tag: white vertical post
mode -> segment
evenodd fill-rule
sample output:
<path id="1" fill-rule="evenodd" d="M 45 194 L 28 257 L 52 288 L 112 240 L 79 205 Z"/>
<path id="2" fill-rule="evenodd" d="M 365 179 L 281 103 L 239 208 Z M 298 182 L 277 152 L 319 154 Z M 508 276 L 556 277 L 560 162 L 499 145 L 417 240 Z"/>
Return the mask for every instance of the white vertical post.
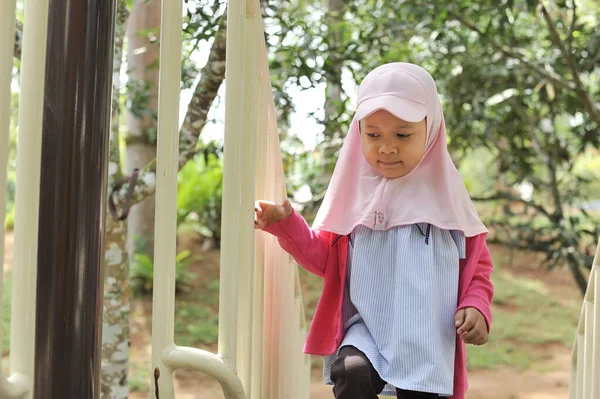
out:
<path id="1" fill-rule="evenodd" d="M 594 328 L 593 309 L 594 304 L 584 300 L 583 309 L 585 316 L 584 326 L 585 330 L 584 339 L 582 343 L 584 348 L 584 367 L 581 371 L 583 374 L 583 398 L 593 398 L 591 394 L 593 378 L 594 379 L 599 377 L 592 375 L 593 343 Z"/>
<path id="2" fill-rule="evenodd" d="M 241 263 L 246 261 L 240 255 L 240 231 L 244 229 L 242 217 L 242 198 L 239 192 L 246 172 L 242 170 L 241 154 L 249 149 L 243 137 L 252 135 L 246 131 L 243 118 L 244 106 L 244 78 L 245 58 L 244 53 L 246 4 L 246 0 L 229 0 L 227 10 L 227 38 L 225 83 L 226 81 L 224 153 L 222 203 L 220 275 L 219 322 L 219 334 L 218 351 L 226 363 L 236 370 L 237 354 L 237 335 L 239 272 L 241 268 Z"/>
<path id="3" fill-rule="evenodd" d="M 4 260 L 4 227 L 6 212 L 6 193 L 7 173 L 10 133 L 11 107 L 11 87 L 12 77 L 15 30 L 15 0 L 3 0 L 0 4 L 0 125 L 0 222 L 2 222 L 2 239 L 0 243 L 0 260 Z M 0 305 L 2 301 L 3 283 L 3 264 L 0 268 Z M 2 351 L 2 332 L 0 328 L 0 354 Z M 2 320 L 2 305 L 0 307 L 0 320 Z"/>
<path id="4" fill-rule="evenodd" d="M 12 302 L 11 333 L 11 351 L 10 364 L 12 373 L 21 373 L 32 379 L 34 371 L 35 312 L 36 300 L 37 261 L 38 239 L 31 239 L 38 236 L 39 193 L 41 166 L 41 142 L 43 115 L 47 29 L 48 19 L 48 0 L 25 0 L 24 19 L 23 46 L 21 60 L 21 85 L 19 113 L 19 128 L 17 152 L 17 181 L 15 219 L 15 241 Z M 33 388 L 32 380 L 29 387 L 31 393 Z"/>
<path id="5" fill-rule="evenodd" d="M 577 367 L 576 386 L 577 384 L 576 393 L 576 397 L 579 399 L 585 399 L 583 395 L 584 378 L 583 380 L 584 373 L 583 371 L 585 366 L 584 362 L 585 356 L 584 342 L 585 332 L 585 314 L 582 308 L 580 323 L 580 327 L 578 328 L 577 335 L 578 344 L 577 349 Z"/>
<path id="6" fill-rule="evenodd" d="M 577 358 L 578 350 L 578 340 L 577 337 L 574 341 L 571 352 L 570 366 L 569 387 L 569 399 L 577 399 L 577 383 L 576 385 L 578 372 L 577 366 L 578 364 Z"/>
<path id="7" fill-rule="evenodd" d="M 156 178 L 155 248 L 154 257 L 154 277 L 152 339 L 152 371 L 153 377 L 149 397 L 154 398 L 170 399 L 174 398 L 173 371 L 162 362 L 163 353 L 174 347 L 175 278 L 177 187 L 179 140 L 179 104 L 181 73 L 182 27 L 182 0 L 162 1 L 160 59 L 158 105 L 158 132 Z M 159 386 L 160 396 L 156 391 L 155 386 Z"/>
<path id="8" fill-rule="evenodd" d="M 600 303 L 599 305 L 600 297 L 600 273 L 598 265 L 593 265 L 595 272 L 593 278 L 594 287 L 593 288 L 594 301 L 593 310 L 593 332 L 592 345 L 593 349 L 592 360 L 592 377 L 591 397 L 594 398 L 600 397 Z M 596 261 L 600 261 L 600 260 L 597 256 Z M 599 251 L 600 249 L 600 243 L 599 245 Z"/>
<path id="9" fill-rule="evenodd" d="M 2 232 L 0 246 L 0 260 L 4 259 L 4 227 L 6 207 L 6 190 L 8 154 L 10 135 L 11 99 L 11 89 L 15 31 L 15 0 L 2 0 L 0 4 L 0 221 L 2 225 Z M 3 376 L 0 369 L 0 397 L 10 399 L 24 398 L 28 393 L 28 387 L 31 387 L 31 373 L 26 377 L 22 374 L 13 374 L 8 380 Z M 0 321 L 2 317 L 3 277 L 3 265 L 0 269 Z M 28 345 L 33 346 L 33 339 Z M 13 357 L 17 354 L 12 353 Z"/>
<path id="10" fill-rule="evenodd" d="M 594 398 L 600 397 L 600 302 L 600 239 L 599 241 L 592 266 L 592 272 L 593 274 L 590 279 L 589 294 L 593 303 L 592 317 L 593 321 L 592 332 L 593 330 L 592 344 L 593 352 L 591 357 L 592 367 L 591 397 Z"/>
<path id="11" fill-rule="evenodd" d="M 250 398 L 266 398 L 265 385 L 268 375 L 264 362 L 269 360 L 265 355 L 265 351 L 269 344 L 266 332 L 269 330 L 264 328 L 266 306 L 265 308 L 266 294 L 265 278 L 266 254 L 268 242 L 264 234 L 257 230 L 255 237 L 255 254 L 254 259 L 255 269 L 254 281 L 253 324 L 252 347 L 255 349 L 252 354 L 252 376 Z M 269 172 L 266 167 L 267 154 L 268 122 L 268 100 L 271 95 L 268 68 L 266 64 L 266 53 L 260 41 L 257 49 L 258 55 L 258 84 L 257 101 L 258 115 L 255 148 L 256 146 L 256 168 L 255 191 L 257 198 L 269 198 L 266 191 L 273 184 L 268 180 Z M 258 26 L 257 33 L 261 36 L 255 40 L 262 40 L 263 27 L 261 19 L 257 17 L 256 22 Z"/>
<path id="12" fill-rule="evenodd" d="M 256 351 L 252 345 L 253 341 L 252 330 L 253 321 L 254 246 L 254 230 L 253 226 L 256 176 L 255 172 L 256 136 L 264 133 L 258 131 L 258 121 L 260 109 L 258 107 L 258 93 L 259 75 L 258 62 L 259 50 L 263 40 L 260 20 L 261 16 L 258 0 L 247 0 L 244 22 L 241 28 L 245 31 L 243 86 L 243 113 L 238 116 L 243 122 L 243 130 L 238 132 L 226 130 L 226 134 L 240 144 L 239 151 L 235 156 L 238 163 L 238 173 L 239 182 L 237 194 L 239 197 L 238 242 L 237 246 L 239 259 L 238 324 L 237 358 L 236 362 L 238 374 L 247 393 L 251 393 L 251 360 Z M 225 144 L 225 160 L 232 155 Z M 224 174 L 224 180 L 231 177 Z M 233 136 L 237 133 L 238 137 Z"/>

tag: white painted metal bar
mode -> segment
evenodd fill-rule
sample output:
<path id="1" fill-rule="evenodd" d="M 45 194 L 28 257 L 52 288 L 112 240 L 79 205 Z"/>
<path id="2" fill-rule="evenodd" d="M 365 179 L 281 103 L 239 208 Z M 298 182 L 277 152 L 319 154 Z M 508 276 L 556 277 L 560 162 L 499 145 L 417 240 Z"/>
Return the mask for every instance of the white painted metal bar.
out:
<path id="1" fill-rule="evenodd" d="M 3 0 L 0 4 L 0 220 L 2 224 L 2 233 L 0 245 L 0 260 L 4 260 L 4 227 L 6 207 L 6 194 L 7 172 L 10 132 L 11 108 L 11 89 L 14 49 L 16 4 L 14 0 Z M 8 379 L 3 376 L 0 369 L 0 397 L 8 399 L 25 398 L 31 385 L 30 380 L 25 375 L 16 373 L 11 375 Z M 4 270 L 3 265 L 0 269 L 0 321 L 2 317 L 2 308 L 1 303 L 3 296 L 3 280 Z M 2 341 L 1 337 L 2 333 L 0 330 L 0 344 Z M 33 339 L 28 345 L 33 345 Z"/>
<path id="2" fill-rule="evenodd" d="M 13 57 L 15 22 L 15 1 L 11 0 L 4 0 L 0 5 L 0 125 L 0 220 L 2 223 L 2 240 L 0 243 L 0 260 L 4 260 L 4 225 L 6 214 L 7 172 L 10 137 L 11 103 L 11 89 L 13 62 Z M 2 264 L 0 276 L 0 302 L 2 301 L 3 281 L 3 266 Z M 0 328 L 0 354 L 2 351 L 2 331 Z M 2 306 L 0 306 L 0 321 L 2 314 Z"/>
<path id="3" fill-rule="evenodd" d="M 265 329 L 268 334 L 268 341 L 264 348 L 263 372 L 267 374 L 264 379 L 263 398 L 308 398 L 310 382 L 310 357 L 306 355 L 302 351 L 306 336 L 306 324 L 301 297 L 300 284 L 297 265 L 292 260 L 279 246 L 275 238 L 265 234 Z M 267 116 L 266 129 L 258 131 L 266 133 L 266 151 L 268 155 L 264 160 L 256 159 L 263 168 L 257 178 L 267 180 L 263 192 L 257 192 L 258 198 L 267 198 L 279 203 L 286 199 L 285 180 L 279 144 L 274 104 L 272 98 L 272 90 L 268 76 L 267 51 L 263 40 L 261 38 L 261 71 L 265 70 L 265 98 L 267 102 L 265 110 Z"/>
<path id="4" fill-rule="evenodd" d="M 591 393 L 593 375 L 592 372 L 593 341 L 594 322 L 593 317 L 593 311 L 594 303 L 592 302 L 585 301 L 583 305 L 583 310 L 585 314 L 584 324 L 585 332 L 583 343 L 584 353 L 583 372 L 583 398 L 587 397 L 592 398 Z"/>
<path id="5" fill-rule="evenodd" d="M 592 332 L 593 340 L 592 367 L 591 398 L 600 398 L 600 307 L 598 303 L 600 296 L 600 245 L 599 243 L 595 259 L 593 280 L 590 279 L 590 283 L 593 281 L 593 288 L 590 289 L 593 295 L 594 306 L 593 309 L 593 328 Z"/>
<path id="6" fill-rule="evenodd" d="M 179 107 L 181 72 L 182 36 L 182 0 L 162 1 L 158 102 L 156 188 L 155 237 L 152 342 L 152 383 L 150 389 L 149 397 L 167 399 L 174 397 L 173 371 L 162 360 L 163 353 L 174 349 L 175 278 L 177 192 L 179 125 Z M 156 392 L 157 386 L 160 392 Z"/>
<path id="7" fill-rule="evenodd" d="M 239 214 L 237 220 L 227 227 L 230 232 L 237 231 L 238 237 L 222 241 L 221 256 L 229 250 L 236 251 L 238 271 L 238 313 L 237 330 L 238 334 L 236 368 L 245 390 L 249 395 L 251 391 L 251 358 L 259 348 L 253 348 L 253 303 L 262 299 L 262 293 L 257 298 L 253 289 L 255 273 L 254 250 L 254 212 L 256 169 L 256 136 L 264 134 L 258 131 L 259 108 L 257 100 L 259 85 L 259 50 L 263 41 L 258 39 L 263 33 L 258 0 L 247 0 L 243 27 L 245 44 L 244 48 L 243 93 L 242 113 L 237 116 L 243 122 L 242 131 L 229 130 L 225 127 L 226 136 L 224 162 L 236 171 L 238 181 L 237 190 L 233 194 L 232 200 L 238 203 Z M 234 155 L 227 151 L 233 140 L 236 144 Z M 224 171 L 224 182 L 229 178 Z M 224 219 L 222 229 L 226 228 Z"/>
<path id="8" fill-rule="evenodd" d="M 569 395 L 569 399 L 585 399 L 590 398 L 595 399 L 600 397 L 600 307 L 596 301 L 600 296 L 600 241 L 597 247 L 590 275 L 587 290 L 585 295 L 577 328 L 576 337 L 572 350 Z"/>
<path id="9" fill-rule="evenodd" d="M 242 117 L 244 106 L 245 54 L 244 49 L 245 35 L 246 0 L 229 0 L 227 11 L 227 39 L 225 80 L 226 84 L 224 155 L 222 201 L 222 221 L 221 230 L 223 238 L 221 242 L 219 318 L 219 333 L 218 352 L 233 368 L 237 367 L 237 336 L 239 273 L 242 264 L 245 260 L 240 258 L 238 248 L 240 236 L 239 231 L 241 225 L 241 198 L 239 192 L 244 176 L 243 166 L 240 161 L 241 153 L 249 149 L 238 140 L 244 137 L 245 125 Z"/>
<path id="10" fill-rule="evenodd" d="M 244 398 L 244 390 L 240 380 L 236 375 L 232 373 L 230 366 L 225 363 L 222 357 L 200 349 L 181 347 L 175 347 L 164 354 L 164 362 L 166 366 L 173 370 L 178 369 L 189 369 L 203 372 L 210 375 L 216 379 L 221 385 L 226 399 Z M 161 399 L 163 397 L 161 391 Z"/>
<path id="11" fill-rule="evenodd" d="M 571 352 L 570 368 L 569 391 L 569 399 L 578 399 L 577 390 L 576 378 L 577 376 L 577 362 L 578 344 L 578 340 L 575 338 Z"/>
<path id="12" fill-rule="evenodd" d="M 263 234 L 257 231 L 254 240 L 255 249 L 254 258 L 254 297 L 252 315 L 253 328 L 252 333 L 252 347 L 259 349 L 252 352 L 252 374 L 250 398 L 258 398 L 265 397 L 265 378 L 268 374 L 264 372 L 263 361 L 267 358 L 264 353 L 264 349 L 269 343 L 267 339 L 268 329 L 265 328 L 265 267 L 266 263 L 267 243 Z M 256 149 L 256 167 L 255 192 L 257 197 L 263 195 L 268 188 L 272 187 L 265 178 L 260 178 L 268 172 L 266 168 L 266 160 L 269 155 L 267 151 L 267 142 L 268 134 L 267 130 L 268 120 L 267 105 L 271 97 L 268 66 L 266 65 L 266 52 L 262 51 L 264 46 L 258 45 L 258 78 L 257 105 L 258 111 L 256 137 L 255 145 Z M 262 22 L 260 18 L 256 18 L 257 28 L 257 34 L 262 34 Z"/>
<path id="13" fill-rule="evenodd" d="M 17 185 L 16 192 L 14 265 L 12 275 L 13 288 L 12 295 L 11 340 L 11 352 L 10 363 L 11 373 L 19 373 L 27 376 L 31 379 L 28 386 L 30 392 L 26 398 L 31 398 L 33 387 L 35 330 L 38 240 L 30 237 L 38 237 L 38 227 L 41 163 L 41 153 L 45 76 L 47 26 L 48 22 L 48 0 L 25 0 L 24 17 L 23 46 L 21 58 L 21 81 L 19 106 L 19 127 L 17 151 Z"/>

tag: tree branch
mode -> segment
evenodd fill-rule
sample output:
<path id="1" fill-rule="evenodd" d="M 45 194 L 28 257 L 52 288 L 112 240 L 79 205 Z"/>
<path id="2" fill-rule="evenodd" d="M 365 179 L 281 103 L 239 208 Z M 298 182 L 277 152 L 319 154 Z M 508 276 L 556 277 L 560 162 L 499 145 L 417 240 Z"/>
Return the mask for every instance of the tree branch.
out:
<path id="1" fill-rule="evenodd" d="M 452 11 L 449 11 L 449 14 L 463 25 L 475 32 L 492 47 L 506 56 L 506 57 L 516 59 L 531 71 L 539 76 L 552 82 L 557 86 L 568 90 L 576 92 L 576 88 L 571 82 L 565 81 L 558 75 L 545 70 L 537 66 L 526 60 L 524 56 L 505 46 L 499 44 L 483 32 L 474 24 L 466 20 Z"/>
<path id="2" fill-rule="evenodd" d="M 504 192 L 498 192 L 486 197 L 471 197 L 472 201 L 485 202 L 501 200 L 506 200 L 520 203 L 533 208 L 537 210 L 545 216 L 551 220 L 551 216 L 549 212 L 541 205 L 531 201 L 527 201 L 521 198 L 517 197 L 510 193 Z"/>
<path id="3" fill-rule="evenodd" d="M 17 19 L 15 22 L 15 32 L 14 53 L 14 58 L 21 59 L 22 46 L 23 30 L 23 26 L 21 22 Z"/>
<path id="4" fill-rule="evenodd" d="M 572 49 L 573 34 L 576 28 L 577 16 L 577 9 L 576 0 L 571 0 L 572 8 L 572 17 L 570 26 L 568 34 L 568 47 L 569 53 Z"/>
<path id="5" fill-rule="evenodd" d="M 195 89 L 180 131 L 179 146 L 179 166 L 180 170 L 196 153 L 195 148 L 200 134 L 206 122 L 208 112 L 216 96 L 225 76 L 226 34 L 226 12 L 222 18 L 212 46 L 208 60 L 202 71 L 201 77 Z M 156 185 L 156 159 L 144 167 L 140 172 L 131 202 L 132 206 L 155 193 Z M 125 183 L 114 196 L 115 204 L 123 204 L 129 185 Z"/>
<path id="6" fill-rule="evenodd" d="M 543 4 L 540 1 L 536 2 L 540 5 L 543 15 L 551 35 L 552 41 L 560 50 L 564 57 L 570 70 L 573 75 L 573 81 L 575 85 L 574 89 L 583 102 L 591 117 L 600 126 L 600 111 L 595 103 L 591 100 L 588 92 L 581 81 L 579 70 L 571 54 L 567 49 L 566 45 L 560 37 L 556 28 L 556 26 L 550 14 Z"/>
<path id="7" fill-rule="evenodd" d="M 196 87 L 186 113 L 180 132 L 179 151 L 180 151 L 179 162 L 179 168 L 183 167 L 196 153 L 195 148 L 200 134 L 206 122 L 208 112 L 212 104 L 225 77 L 226 53 L 226 38 L 227 26 L 226 15 L 224 14 L 215 37 L 207 63 L 203 69 L 200 81 Z"/>
<path id="8" fill-rule="evenodd" d="M 129 17 L 129 12 L 124 0 L 117 1 L 117 16 L 115 26 L 114 53 L 113 64 L 112 108 L 111 123 L 111 132 L 109 152 L 109 187 L 114 187 L 114 184 L 120 179 L 122 174 L 120 158 L 119 137 L 120 117 L 121 113 L 120 100 L 120 93 L 121 85 L 120 76 L 122 64 L 123 52 L 123 43 Z"/>

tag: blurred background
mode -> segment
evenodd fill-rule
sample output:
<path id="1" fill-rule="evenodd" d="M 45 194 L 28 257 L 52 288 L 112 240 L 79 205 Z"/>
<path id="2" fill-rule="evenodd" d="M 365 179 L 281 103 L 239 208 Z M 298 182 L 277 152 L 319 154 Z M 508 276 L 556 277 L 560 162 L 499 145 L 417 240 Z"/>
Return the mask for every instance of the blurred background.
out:
<path id="1" fill-rule="evenodd" d="M 416 0 L 261 0 L 288 194 L 309 222 L 314 216 L 326 188 L 354 108 L 357 85 L 370 70 L 383 63 L 401 61 L 420 64 L 435 77 L 445 110 L 449 149 L 480 212 L 491 231 L 489 239 L 496 267 L 493 331 L 487 346 L 469 349 L 470 389 L 467 399 L 566 398 L 571 347 L 594 250 L 600 233 L 600 22 L 600 4 L 593 0 L 456 0 L 451 2 Z M 147 398 L 152 288 L 154 209 L 152 173 L 155 169 L 160 0 L 118 0 L 110 164 L 110 197 L 118 204 L 126 196 L 122 187 L 135 168 L 142 169 L 130 217 L 121 222 L 108 214 L 102 398 Z M 179 187 L 176 334 L 176 343 L 215 350 L 217 338 L 224 98 L 226 3 L 216 0 L 186 0 L 184 6 Z M 20 3 L 16 35 L 11 143 L 6 230 L 14 228 L 15 175 L 22 11 Z M 217 384 L 196 373 L 178 373 L 177 382 L 178 398 L 223 398 Z M 6 235 L 3 340 L 9 340 L 12 233 Z M 310 318 L 320 294 L 321 280 L 302 271 L 305 304 Z M 312 398 L 333 398 L 329 387 L 322 385 L 320 358 L 314 357 Z"/>

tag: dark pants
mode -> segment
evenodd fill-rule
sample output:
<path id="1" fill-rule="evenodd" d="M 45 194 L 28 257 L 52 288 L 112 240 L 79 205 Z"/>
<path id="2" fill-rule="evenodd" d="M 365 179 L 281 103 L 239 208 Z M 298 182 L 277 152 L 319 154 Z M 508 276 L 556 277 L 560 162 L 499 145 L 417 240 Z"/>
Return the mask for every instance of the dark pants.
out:
<path id="1" fill-rule="evenodd" d="M 334 383 L 333 393 L 336 399 L 378 399 L 377 395 L 382 392 L 386 384 L 381 378 L 368 359 L 363 353 L 356 348 L 351 346 L 345 346 L 340 351 L 338 359 L 331 365 L 331 379 Z M 439 399 L 438 394 L 426 393 L 396 389 L 398 399 Z"/>

